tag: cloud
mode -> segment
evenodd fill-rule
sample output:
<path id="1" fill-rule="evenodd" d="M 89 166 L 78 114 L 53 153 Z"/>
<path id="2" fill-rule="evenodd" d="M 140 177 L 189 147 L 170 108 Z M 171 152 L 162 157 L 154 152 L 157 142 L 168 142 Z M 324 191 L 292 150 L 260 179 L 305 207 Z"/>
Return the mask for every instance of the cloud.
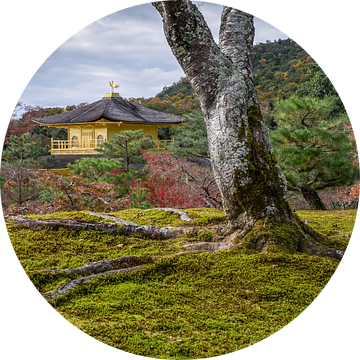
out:
<path id="1" fill-rule="evenodd" d="M 96 101 L 109 91 L 108 81 L 114 80 L 120 84 L 122 97 L 152 97 L 162 90 L 163 86 L 172 84 L 180 79 L 184 74 L 170 50 L 163 33 L 161 17 L 151 4 L 144 4 L 113 13 L 91 24 L 75 34 L 57 49 L 42 65 L 31 80 L 22 95 L 20 100 L 26 104 L 39 105 L 44 107 L 69 105 Z M 218 38 L 222 6 L 210 3 L 196 2 L 200 10 L 203 14 L 217 42 Z M 256 33 L 255 41 L 264 42 L 269 39 L 283 38 L 287 36 L 260 19 L 255 19 Z"/>
<path id="2" fill-rule="evenodd" d="M 255 30 L 255 43 L 261 42 L 264 43 L 268 40 L 278 40 L 279 38 L 283 39 L 287 39 L 289 37 L 288 36 L 276 28 L 264 21 L 258 18 L 254 18 Z"/>

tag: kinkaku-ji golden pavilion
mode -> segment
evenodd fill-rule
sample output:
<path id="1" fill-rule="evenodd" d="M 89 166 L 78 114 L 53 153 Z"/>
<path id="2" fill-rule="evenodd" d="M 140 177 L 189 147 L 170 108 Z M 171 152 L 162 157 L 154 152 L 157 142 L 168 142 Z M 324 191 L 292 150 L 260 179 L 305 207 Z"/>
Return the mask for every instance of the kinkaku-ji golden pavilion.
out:
<path id="1" fill-rule="evenodd" d="M 157 144 L 157 148 L 150 150 L 153 152 L 163 152 L 166 148 L 168 140 L 158 140 L 158 131 L 159 128 L 181 125 L 181 117 L 156 111 L 130 102 L 122 98 L 119 94 L 114 92 L 114 87 L 119 87 L 116 83 L 110 82 L 112 91 L 108 93 L 100 100 L 73 110 L 59 114 L 32 120 L 41 125 L 48 127 L 66 128 L 68 131 L 68 140 L 62 140 L 51 139 L 51 149 L 50 151 L 52 155 L 79 155 L 84 154 L 88 155 L 99 154 L 95 149 L 98 144 L 110 139 L 116 134 L 124 130 L 137 130 L 142 129 L 145 136 L 151 137 Z"/>

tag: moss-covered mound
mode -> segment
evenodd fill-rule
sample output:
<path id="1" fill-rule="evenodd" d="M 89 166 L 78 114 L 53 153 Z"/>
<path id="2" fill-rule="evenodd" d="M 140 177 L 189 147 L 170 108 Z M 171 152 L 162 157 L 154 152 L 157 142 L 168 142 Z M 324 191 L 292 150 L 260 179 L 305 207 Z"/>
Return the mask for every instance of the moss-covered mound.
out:
<path id="1" fill-rule="evenodd" d="M 353 229 L 356 217 L 357 209 L 349 209 L 347 210 L 317 211 L 309 210 L 304 210 L 296 212 L 303 221 L 322 234 L 327 235 L 323 242 L 321 243 L 329 248 L 345 251 L 350 239 L 351 234 Z"/>
<path id="2" fill-rule="evenodd" d="M 89 214 L 89 213 L 86 212 L 73 211 L 69 212 L 57 212 L 49 214 L 39 215 L 28 215 L 26 216 L 27 218 L 36 220 L 41 219 L 73 219 L 86 221 L 105 222 L 110 222 L 114 223 L 116 221 L 109 219 L 105 219 L 99 216 Z"/>
<path id="3" fill-rule="evenodd" d="M 317 296 L 331 277 L 337 266 L 335 262 L 328 259 L 303 255 L 268 254 L 242 255 L 230 250 L 215 254 L 191 254 L 176 258 L 167 258 L 137 273 L 97 278 L 86 286 L 77 288 L 72 292 L 50 302 L 66 319 L 91 336 L 114 347 L 139 355 L 167 359 L 182 359 L 212 357 L 235 351 L 253 344 L 269 336 L 283 327 L 300 314 Z"/>
<path id="4" fill-rule="evenodd" d="M 180 219 L 180 215 L 176 212 L 159 210 L 155 209 L 150 210 L 130 209 L 109 214 L 118 217 L 124 220 L 136 223 L 140 225 L 148 225 L 164 227 L 171 226 L 192 226 L 196 225 L 203 226 L 225 222 L 226 222 L 226 217 L 224 212 L 220 210 L 205 208 L 191 209 L 181 210 L 189 215 L 193 222 L 189 223 Z"/>
<path id="5" fill-rule="evenodd" d="M 65 269 L 79 267 L 96 261 L 114 259 L 128 255 L 134 255 L 133 264 L 146 264 L 143 269 L 130 273 L 120 273 L 109 276 L 101 275 L 51 300 L 51 305 L 73 324 L 97 339 L 117 348 L 136 354 L 152 357 L 171 359 L 203 358 L 224 354 L 249 346 L 276 332 L 300 314 L 318 295 L 332 276 L 338 264 L 337 260 L 301 254 L 263 253 L 237 248 L 209 253 L 185 253 L 173 256 L 185 250 L 182 245 L 211 240 L 216 228 L 214 224 L 227 222 L 223 212 L 210 209 L 190 209 L 184 210 L 195 222 L 187 223 L 179 219 L 179 214 L 168 211 L 131 209 L 111 215 L 139 224 L 158 226 L 195 227 L 177 239 L 160 240 L 122 236 L 104 231 L 81 231 L 58 228 L 52 230 L 8 223 L 8 231 L 16 253 L 24 269 L 34 284 L 44 296 L 70 280 L 78 279 L 82 275 L 72 275 L 63 271 L 48 273 L 49 269 Z M 356 210 L 340 211 L 298 211 L 298 215 L 316 230 L 328 236 L 324 241 L 326 246 L 342 250 L 346 249 L 356 216 Z M 38 219 L 73 219 L 93 221 L 110 221 L 81 211 L 31 217 Z M 153 264 L 149 255 L 162 258 Z"/>

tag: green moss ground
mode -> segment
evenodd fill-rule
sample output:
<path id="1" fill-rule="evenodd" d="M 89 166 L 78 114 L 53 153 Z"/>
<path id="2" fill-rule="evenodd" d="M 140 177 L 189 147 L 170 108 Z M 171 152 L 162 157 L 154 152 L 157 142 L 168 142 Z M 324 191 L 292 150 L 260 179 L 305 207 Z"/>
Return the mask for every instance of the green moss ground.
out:
<path id="1" fill-rule="evenodd" d="M 62 273 L 37 272 L 44 269 L 61 269 L 80 266 L 93 261 L 116 258 L 125 255 L 170 255 L 159 262 L 148 266 L 136 273 L 119 274 L 108 277 L 98 277 L 50 301 L 51 305 L 73 324 L 88 334 L 107 344 L 132 353 L 150 357 L 172 359 L 204 358 L 229 353 L 256 343 L 282 328 L 302 312 L 318 295 L 332 276 L 338 264 L 335 260 L 300 254 L 287 255 L 279 253 L 275 254 L 246 253 L 238 249 L 202 254 L 186 254 L 175 257 L 171 255 L 183 251 L 182 244 L 210 239 L 212 230 L 207 230 L 206 225 L 224 221 L 224 213 L 207 209 L 185 210 L 200 225 L 205 225 L 203 230 L 197 230 L 197 236 L 170 240 L 150 240 L 113 235 L 102 231 L 83 231 L 36 229 L 9 223 L 8 231 L 16 253 L 24 269 L 40 292 L 44 294 L 54 290 L 64 282 L 77 277 Z M 317 230 L 330 236 L 328 245 L 346 247 L 348 239 L 344 234 L 351 234 L 357 210 L 339 211 L 297 211 L 298 215 Z M 115 214 L 121 218 L 138 223 L 142 221 L 149 225 L 180 226 L 178 214 L 165 213 L 161 215 L 158 210 L 146 212 L 134 209 Z M 90 214 L 63 213 L 50 215 L 54 218 L 61 216 L 85 219 Z"/>
<path id="2" fill-rule="evenodd" d="M 56 212 L 51 214 L 39 215 L 28 215 L 26 216 L 27 218 L 36 220 L 39 219 L 72 219 L 88 221 L 105 222 L 116 222 L 113 220 L 109 219 L 105 219 L 99 216 L 92 215 L 86 212 L 83 212 L 74 211 L 70 212 Z"/>
<path id="3" fill-rule="evenodd" d="M 203 226 L 214 224 L 226 221 L 226 217 L 223 211 L 205 208 L 201 208 L 197 209 L 192 209 L 180 210 L 187 213 L 194 221 L 190 223 L 180 220 L 180 215 L 172 211 L 150 210 L 146 211 L 138 209 L 133 209 L 125 210 L 109 214 L 128 221 L 134 222 L 140 225 L 148 225 L 164 227 L 169 226 L 192 226 L 196 225 Z"/>
<path id="4" fill-rule="evenodd" d="M 308 225 L 327 236 L 327 237 L 323 244 L 330 248 L 345 251 L 349 241 L 355 222 L 357 210 L 355 209 L 349 209 L 347 210 L 317 211 L 306 210 L 298 211 L 296 212 L 303 221 L 308 220 Z"/>

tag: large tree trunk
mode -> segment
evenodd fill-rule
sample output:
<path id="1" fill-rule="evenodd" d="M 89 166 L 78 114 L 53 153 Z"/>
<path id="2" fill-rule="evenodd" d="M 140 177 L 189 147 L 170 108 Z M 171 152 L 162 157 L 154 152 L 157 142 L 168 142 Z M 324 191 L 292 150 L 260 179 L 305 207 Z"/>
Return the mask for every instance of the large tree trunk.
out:
<path id="1" fill-rule="evenodd" d="M 324 204 L 315 189 L 309 188 L 300 187 L 301 192 L 304 198 L 312 210 L 327 210 L 325 205 Z"/>
<path id="2" fill-rule="evenodd" d="M 165 36 L 172 51 L 184 71 L 199 99 L 206 124 L 209 146 L 209 151 L 216 181 L 221 193 L 224 209 L 229 221 L 229 230 L 236 235 L 231 237 L 232 242 L 245 244 L 263 251 L 279 251 L 294 252 L 299 250 L 301 241 L 307 241 L 308 236 L 320 236 L 307 227 L 292 213 L 286 197 L 287 191 L 286 180 L 275 158 L 261 113 L 254 84 L 251 58 L 254 36 L 253 16 L 235 9 L 224 7 L 222 14 L 220 32 L 220 47 L 216 44 L 204 19 L 197 7 L 188 0 L 153 2 L 154 7 L 158 10 L 163 20 Z"/>

